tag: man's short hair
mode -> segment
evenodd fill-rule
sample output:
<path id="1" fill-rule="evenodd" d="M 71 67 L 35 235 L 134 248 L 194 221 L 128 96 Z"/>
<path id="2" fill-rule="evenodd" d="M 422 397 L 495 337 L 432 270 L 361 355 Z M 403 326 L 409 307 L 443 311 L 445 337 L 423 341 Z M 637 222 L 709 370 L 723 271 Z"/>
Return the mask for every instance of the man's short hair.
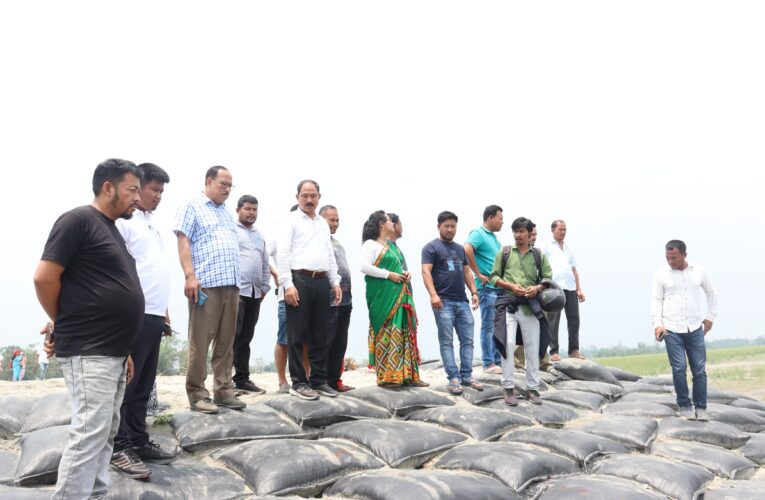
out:
<path id="1" fill-rule="evenodd" d="M 310 179 L 306 179 L 301 181 L 300 181 L 297 187 L 297 193 L 299 194 L 302 188 L 305 183 L 311 183 L 315 186 L 316 190 L 320 193 L 320 189 L 319 184 L 315 181 Z"/>
<path id="2" fill-rule="evenodd" d="M 142 180 L 142 175 L 137 166 L 132 162 L 120 159 L 110 158 L 100 163 L 96 168 L 93 175 L 92 184 L 93 194 L 98 197 L 102 190 L 103 184 L 108 181 L 115 186 L 122 181 L 126 174 L 131 173 Z"/>
<path id="3" fill-rule="evenodd" d="M 337 211 L 337 209 L 335 206 L 328 204 L 323 206 L 322 206 L 319 211 L 319 215 L 323 215 L 327 210 L 333 210 Z"/>
<path id="4" fill-rule="evenodd" d="M 486 222 L 489 218 L 497 215 L 497 212 L 503 212 L 503 210 L 500 206 L 496 205 L 489 205 L 484 209 L 483 216 L 483 221 Z"/>
<path id="5" fill-rule="evenodd" d="M 670 240 L 665 246 L 665 251 L 669 251 L 673 249 L 677 249 L 681 254 L 686 254 L 686 244 L 681 240 Z"/>
<path id="6" fill-rule="evenodd" d="M 290 212 L 295 212 L 299 207 L 299 205 L 298 204 L 294 204 L 290 209 Z"/>
<path id="7" fill-rule="evenodd" d="M 399 223 L 400 219 L 399 215 L 389 212 L 387 214 L 393 224 L 395 224 Z"/>
<path id="8" fill-rule="evenodd" d="M 170 182 L 169 176 L 165 170 L 158 166 L 152 163 L 143 163 L 138 165 L 138 169 L 142 174 L 142 178 L 141 185 L 142 187 L 155 180 L 161 183 L 166 184 Z"/>
<path id="9" fill-rule="evenodd" d="M 512 223 L 511 228 L 513 232 L 518 230 L 525 229 L 530 233 L 533 229 L 535 225 L 532 221 L 524 217 L 517 217 Z"/>
<path id="10" fill-rule="evenodd" d="M 439 225 L 448 220 L 453 220 L 458 223 L 458 218 L 456 214 L 450 211 L 442 211 L 438 216 L 437 220 Z"/>
<path id="11" fill-rule="evenodd" d="M 252 195 L 246 194 L 244 195 L 243 195 L 238 199 L 237 206 L 238 209 L 243 207 L 245 203 L 248 203 L 258 205 L 258 201 L 256 197 Z"/>
<path id="12" fill-rule="evenodd" d="M 555 219 L 551 224 L 551 230 L 555 230 L 559 224 L 563 223 L 564 225 L 565 223 L 566 222 L 560 219 Z"/>
<path id="13" fill-rule="evenodd" d="M 205 176 L 205 182 L 207 179 L 211 179 L 215 180 L 217 177 L 220 170 L 223 170 L 228 171 L 227 167 L 221 166 L 213 166 L 208 169 Z"/>

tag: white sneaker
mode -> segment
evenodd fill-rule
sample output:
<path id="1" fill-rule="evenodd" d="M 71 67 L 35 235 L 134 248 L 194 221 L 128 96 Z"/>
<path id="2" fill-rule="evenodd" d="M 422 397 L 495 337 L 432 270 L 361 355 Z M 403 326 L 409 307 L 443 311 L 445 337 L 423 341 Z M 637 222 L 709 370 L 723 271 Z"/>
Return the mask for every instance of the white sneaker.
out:
<path id="1" fill-rule="evenodd" d="M 708 421 L 709 419 L 705 408 L 696 408 L 695 410 L 695 414 L 696 420 L 701 421 Z"/>
<path id="2" fill-rule="evenodd" d="M 679 414 L 680 418 L 689 419 L 693 419 L 694 417 L 693 407 L 684 407 L 684 408 L 680 408 L 680 410 Z"/>

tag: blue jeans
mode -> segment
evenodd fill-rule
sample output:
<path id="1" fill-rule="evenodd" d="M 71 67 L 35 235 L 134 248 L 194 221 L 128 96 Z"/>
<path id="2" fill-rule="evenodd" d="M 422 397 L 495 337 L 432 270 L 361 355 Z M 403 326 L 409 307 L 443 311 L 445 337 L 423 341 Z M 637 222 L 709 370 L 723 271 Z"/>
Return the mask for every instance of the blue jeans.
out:
<path id="1" fill-rule="evenodd" d="M 278 323 L 277 344 L 285 346 L 288 345 L 287 337 L 286 324 L 286 304 L 285 300 L 280 300 L 278 303 Z"/>
<path id="2" fill-rule="evenodd" d="M 440 309 L 434 309 L 434 314 L 437 327 L 440 347 L 440 354 L 448 380 L 458 379 L 465 383 L 472 378 L 473 340 L 474 319 L 468 301 L 441 300 L 444 306 Z M 460 369 L 456 364 L 453 345 L 453 333 L 455 329 L 460 343 Z"/>
<path id="3" fill-rule="evenodd" d="M 707 405 L 707 377 L 705 372 L 706 354 L 703 326 L 693 332 L 680 334 L 673 332 L 668 332 L 665 338 L 665 342 L 670 364 L 672 368 L 674 386 L 677 398 L 677 404 L 682 408 L 691 408 L 686 372 L 686 354 L 691 369 L 693 384 L 693 405 L 699 409 L 705 409 Z"/>
<path id="4" fill-rule="evenodd" d="M 126 357 L 96 356 L 74 356 L 58 358 L 73 410 L 69 439 L 59 464 L 56 488 L 52 500 L 99 498 L 107 497 L 109 482 L 109 466 L 113 448 L 113 443 L 119 427 L 120 411 L 126 384 Z"/>
<path id="5" fill-rule="evenodd" d="M 485 368 L 493 364 L 499 366 L 501 363 L 501 355 L 495 346 L 493 333 L 494 329 L 495 304 L 497 296 L 497 289 L 485 287 L 479 290 L 479 297 L 481 324 L 480 338 L 482 354 L 482 365 Z"/>

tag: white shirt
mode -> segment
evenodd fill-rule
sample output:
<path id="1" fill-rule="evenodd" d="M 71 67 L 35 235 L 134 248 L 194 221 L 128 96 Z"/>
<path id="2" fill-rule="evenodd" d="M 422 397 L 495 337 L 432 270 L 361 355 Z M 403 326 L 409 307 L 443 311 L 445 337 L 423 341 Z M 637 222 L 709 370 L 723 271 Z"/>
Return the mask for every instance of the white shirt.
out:
<path id="1" fill-rule="evenodd" d="M 49 363 L 49 360 L 48 355 L 42 346 L 38 349 L 37 353 L 39 361 L 40 364 Z M 0 361 L 1 363 L 1 358 Z"/>
<path id="2" fill-rule="evenodd" d="M 340 282 L 328 222 L 316 213 L 313 219 L 299 209 L 287 216 L 280 227 L 277 238 L 277 268 L 279 275 L 279 283 L 286 289 L 293 287 L 291 271 L 301 269 L 327 272 L 331 286 L 338 286 Z"/>
<path id="3" fill-rule="evenodd" d="M 651 314 L 654 329 L 663 326 L 672 332 L 679 333 L 693 332 L 699 328 L 704 320 L 714 321 L 718 311 L 715 291 L 705 271 L 699 267 L 687 262 L 687 267 L 683 270 L 674 270 L 668 265 L 659 270 L 656 274 L 653 282 Z"/>
<path id="4" fill-rule="evenodd" d="M 381 252 L 384 247 L 381 243 L 375 240 L 369 239 L 364 242 L 361 248 L 361 253 L 360 257 L 361 265 L 361 271 L 363 274 L 378 278 L 385 279 L 389 278 L 389 271 L 378 267 L 374 265 Z"/>
<path id="5" fill-rule="evenodd" d="M 565 290 L 576 291 L 576 281 L 572 270 L 576 267 L 576 262 L 574 254 L 569 245 L 564 241 L 563 248 L 554 240 L 546 246 L 544 250 L 553 272 L 553 280 Z"/>
<path id="6" fill-rule="evenodd" d="M 273 238 L 267 241 L 267 246 L 270 262 L 272 266 L 276 266 L 277 260 L 277 247 L 276 242 Z M 284 288 L 281 286 L 277 286 L 277 291 L 278 301 L 284 301 Z"/>
<path id="7" fill-rule="evenodd" d="M 170 265 L 164 251 L 164 247 L 160 233 L 157 228 L 153 226 L 151 213 L 136 209 L 130 219 L 117 219 L 115 223 L 118 230 L 125 240 L 128 249 L 136 261 L 136 268 L 144 295 L 145 301 L 145 313 L 164 317 L 167 311 L 170 289 Z"/>

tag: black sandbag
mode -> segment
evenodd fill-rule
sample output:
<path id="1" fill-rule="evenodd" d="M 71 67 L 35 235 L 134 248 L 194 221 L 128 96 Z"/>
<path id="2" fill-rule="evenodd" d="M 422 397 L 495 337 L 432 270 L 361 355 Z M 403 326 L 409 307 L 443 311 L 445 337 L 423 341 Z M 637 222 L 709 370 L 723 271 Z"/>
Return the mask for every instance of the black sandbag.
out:
<path id="1" fill-rule="evenodd" d="M 545 426 L 557 428 L 563 427 L 566 423 L 580 418 L 580 414 L 575 410 L 569 406 L 546 402 L 541 405 L 532 404 L 526 401 L 520 401 L 518 406 L 511 407 L 505 404 L 503 400 L 496 400 L 483 406 L 489 408 L 508 411 L 511 413 L 529 418 L 536 421 Z"/>
<path id="2" fill-rule="evenodd" d="M 564 373 L 573 379 L 578 380 L 598 381 L 620 386 L 620 381 L 613 375 L 611 371 L 602 365 L 591 360 L 586 360 L 575 358 L 566 358 L 553 363 L 555 369 Z"/>
<path id="3" fill-rule="evenodd" d="M 214 499 L 219 500 L 239 499 L 243 496 L 252 493 L 241 477 L 228 469 L 208 466 L 201 463 L 182 459 L 174 462 L 170 465 L 161 465 L 145 463 L 152 473 L 149 481 L 137 481 L 113 470 L 110 471 L 110 477 L 109 500 L 128 500 L 141 499 L 164 500 L 179 500 Z"/>
<path id="4" fill-rule="evenodd" d="M 36 402 L 25 418 L 20 433 L 27 433 L 46 428 L 57 426 L 65 426 L 71 424 L 72 411 L 71 402 L 67 393 L 57 393 L 40 397 Z"/>
<path id="5" fill-rule="evenodd" d="M 745 408 L 739 408 L 726 405 L 712 403 L 708 403 L 707 410 L 709 420 L 725 423 L 733 426 L 742 431 L 756 433 L 762 432 L 765 428 L 765 416 L 756 411 Z"/>
<path id="6" fill-rule="evenodd" d="M 650 418 L 614 415 L 608 415 L 596 421 L 591 422 L 573 429 L 618 441 L 626 445 L 627 447 L 641 451 L 646 449 L 655 438 L 658 425 L 656 420 Z"/>
<path id="7" fill-rule="evenodd" d="M 588 410 L 599 412 L 601 407 L 606 403 L 606 398 L 596 393 L 573 390 L 559 390 L 555 391 L 551 391 L 542 395 L 543 401 L 550 401 L 568 405 L 578 408 Z"/>
<path id="8" fill-rule="evenodd" d="M 639 482 L 648 485 L 667 496 L 681 500 L 694 500 L 703 494 L 705 485 L 714 479 L 714 475 L 705 469 L 696 465 L 676 462 L 652 456 L 636 455 L 612 455 L 593 467 L 595 473 L 615 476 Z"/>
<path id="9" fill-rule="evenodd" d="M 0 485 L 13 485 L 14 481 L 14 476 L 16 467 L 19 457 L 17 454 L 10 451 L 0 450 Z"/>
<path id="10" fill-rule="evenodd" d="M 318 494 L 341 476 L 355 471 L 382 468 L 384 463 L 355 444 L 333 439 L 322 439 L 317 441 L 289 439 L 274 439 L 251 441 L 227 448 L 213 454 L 213 458 L 243 477 L 249 487 L 258 495 L 279 495 L 294 494 L 304 496 L 313 496 Z M 355 421 L 335 425 L 349 425 L 365 421 Z"/>
<path id="11" fill-rule="evenodd" d="M 765 465 L 765 434 L 751 434 L 750 438 L 746 444 L 738 450 L 742 454 L 749 459 L 760 465 Z"/>
<path id="12" fill-rule="evenodd" d="M 752 461 L 738 454 L 720 447 L 703 444 L 678 441 L 654 443 L 650 454 L 678 461 L 698 465 L 719 476 L 730 479 L 743 479 L 750 478 L 755 472 L 757 465 Z"/>
<path id="13" fill-rule="evenodd" d="M 711 403 L 725 404 L 726 405 L 732 402 L 737 399 L 739 399 L 740 395 L 720 390 L 712 387 L 707 387 L 707 401 Z"/>
<path id="14" fill-rule="evenodd" d="M 626 393 L 622 387 L 621 387 L 601 382 L 591 381 L 572 380 L 570 381 L 560 381 L 555 384 L 555 388 L 559 390 L 570 390 L 594 393 L 604 397 L 610 400 L 613 400 Z"/>
<path id="15" fill-rule="evenodd" d="M 520 492 L 530 484 L 534 482 L 562 476 L 572 475 L 580 472 L 578 465 L 572 460 L 524 444 L 508 442 L 495 442 L 491 443 L 466 444 L 456 447 L 439 457 L 435 464 L 436 469 L 465 470 L 487 474 L 500 480 L 516 492 Z"/>
<path id="16" fill-rule="evenodd" d="M 518 393 L 525 395 L 528 390 L 526 384 L 526 371 L 513 371 L 513 379 L 514 387 Z M 482 384 L 502 387 L 502 376 L 498 374 L 486 373 L 476 376 L 476 379 L 483 383 Z M 548 391 L 549 387 L 541 374 L 546 372 L 540 372 L 539 385 L 537 389 L 540 392 Z M 549 375 L 554 379 L 557 378 L 552 375 Z"/>
<path id="17" fill-rule="evenodd" d="M 24 421 L 36 402 L 39 398 L 35 396 L 19 395 L 8 396 L 0 397 L 0 439 L 10 439 L 21 430 Z"/>
<path id="18" fill-rule="evenodd" d="M 570 430 L 557 430 L 541 428 L 516 430 L 501 438 L 499 442 L 521 442 L 546 448 L 558 454 L 574 460 L 581 466 L 586 468 L 588 463 L 593 459 L 599 456 L 617 453 L 629 453 L 630 451 L 625 445 L 613 440 L 583 432 Z"/>
<path id="19" fill-rule="evenodd" d="M 0 485 L 0 500 L 50 500 L 53 490 L 47 489 L 30 488 L 20 487 L 9 487 Z"/>
<path id="20" fill-rule="evenodd" d="M 353 498 L 369 500 L 399 500 L 403 499 L 422 500 L 462 500 L 466 499 L 497 500 L 518 500 L 522 498 L 498 480 L 479 474 L 457 471 L 435 470 L 385 469 L 349 475 L 342 478 L 324 492 L 327 497 Z"/>
<path id="21" fill-rule="evenodd" d="M 606 366 L 607 369 L 621 382 L 627 381 L 631 382 L 635 382 L 640 381 L 641 377 L 637 375 L 616 367 Z"/>
<path id="22" fill-rule="evenodd" d="M 538 496 L 533 497 L 537 500 L 561 500 L 576 499 L 599 500 L 660 500 L 666 498 L 654 493 L 645 486 L 635 482 L 611 476 L 599 475 L 589 475 L 554 479 L 543 483 L 535 487 Z"/>
<path id="23" fill-rule="evenodd" d="M 70 425 L 44 428 L 24 435 L 20 438 L 19 443 L 21 450 L 21 455 L 18 461 L 14 475 L 14 481 L 16 485 L 55 484 L 59 465 L 63 452 L 69 438 Z"/>
<path id="24" fill-rule="evenodd" d="M 622 385 L 625 394 L 638 393 L 668 394 L 673 393 L 673 388 L 665 386 L 645 383 L 640 381 L 636 382 L 626 381 L 622 381 Z"/>
<path id="25" fill-rule="evenodd" d="M 346 397 L 330 398 L 321 398 L 317 400 L 308 401 L 288 395 L 276 397 L 264 403 L 272 408 L 285 414 L 301 426 L 314 427 L 324 427 L 342 421 L 369 418 L 387 419 L 391 417 L 391 413 L 378 407 L 360 400 Z"/>
<path id="26" fill-rule="evenodd" d="M 749 480 L 731 480 L 713 483 L 705 492 L 704 500 L 728 500 L 757 499 L 765 498 L 765 481 Z"/>
<path id="27" fill-rule="evenodd" d="M 619 402 L 651 402 L 665 405 L 676 411 L 680 411 L 678 406 L 676 396 L 673 394 L 664 393 L 666 394 L 640 393 L 633 393 L 635 392 L 626 394 L 619 399 Z"/>
<path id="28" fill-rule="evenodd" d="M 181 447 L 187 450 L 192 450 L 202 447 L 255 439 L 266 439 L 310 436 L 311 432 L 303 432 L 299 426 L 283 416 L 278 411 L 261 404 L 255 404 L 242 411 L 230 410 L 226 408 L 220 408 L 218 414 L 208 414 L 191 411 L 182 411 L 174 414 L 172 424 L 176 436 Z"/>
<path id="29" fill-rule="evenodd" d="M 662 418 L 675 416 L 676 412 L 669 406 L 649 401 L 643 402 L 626 402 L 618 401 L 605 407 L 602 412 L 606 414 L 629 416 L 639 416 L 653 418 Z"/>
<path id="30" fill-rule="evenodd" d="M 483 390 L 478 391 L 467 386 L 463 386 L 462 398 L 474 405 L 480 405 L 495 400 L 504 398 L 504 390 L 500 387 L 488 384 L 484 384 Z M 437 392 L 449 394 L 448 385 L 443 385 L 433 388 Z"/>
<path id="31" fill-rule="evenodd" d="M 356 421 L 339 423 L 329 427 L 322 432 L 322 437 L 329 438 L 338 438 L 348 440 L 358 444 L 369 450 L 392 467 L 416 468 L 434 456 L 468 439 L 464 435 L 445 430 L 437 426 L 423 423 L 388 420 L 360 420 Z"/>
<path id="32" fill-rule="evenodd" d="M 552 371 L 540 371 L 539 376 L 540 380 L 544 381 L 546 384 L 551 385 L 558 381 L 567 380 L 572 380 L 571 378 L 561 372 L 553 369 Z"/>
<path id="33" fill-rule="evenodd" d="M 741 408 L 745 408 L 757 411 L 765 414 L 765 403 L 757 401 L 753 401 L 748 399 L 743 398 L 739 398 L 728 404 L 731 406 Z"/>
<path id="34" fill-rule="evenodd" d="M 347 393 L 348 396 L 360 399 L 381 407 L 386 408 L 390 413 L 397 414 L 402 414 L 416 409 L 427 408 L 438 406 L 451 406 L 456 403 L 447 396 L 428 390 L 421 388 L 402 387 L 398 388 L 384 388 L 377 386 L 369 386 L 365 387 L 361 387 Z"/>
<path id="35" fill-rule="evenodd" d="M 674 382 L 672 376 L 650 376 L 646 377 L 641 377 L 640 382 L 648 384 L 663 386 L 673 386 Z"/>
<path id="36" fill-rule="evenodd" d="M 534 423 L 528 418 L 516 415 L 505 411 L 479 407 L 456 407 L 440 407 L 418 410 L 411 413 L 407 416 L 408 420 L 430 423 L 450 428 L 466 434 L 478 440 L 490 440 L 498 438 L 502 433 L 519 426 L 530 426 Z"/>
<path id="37" fill-rule="evenodd" d="M 746 444 L 750 437 L 748 434 L 742 432 L 730 425 L 712 421 L 706 422 L 676 418 L 665 418 L 659 424 L 659 435 L 672 438 L 689 441 L 694 441 L 723 447 L 729 449 L 733 449 L 738 448 Z"/>

